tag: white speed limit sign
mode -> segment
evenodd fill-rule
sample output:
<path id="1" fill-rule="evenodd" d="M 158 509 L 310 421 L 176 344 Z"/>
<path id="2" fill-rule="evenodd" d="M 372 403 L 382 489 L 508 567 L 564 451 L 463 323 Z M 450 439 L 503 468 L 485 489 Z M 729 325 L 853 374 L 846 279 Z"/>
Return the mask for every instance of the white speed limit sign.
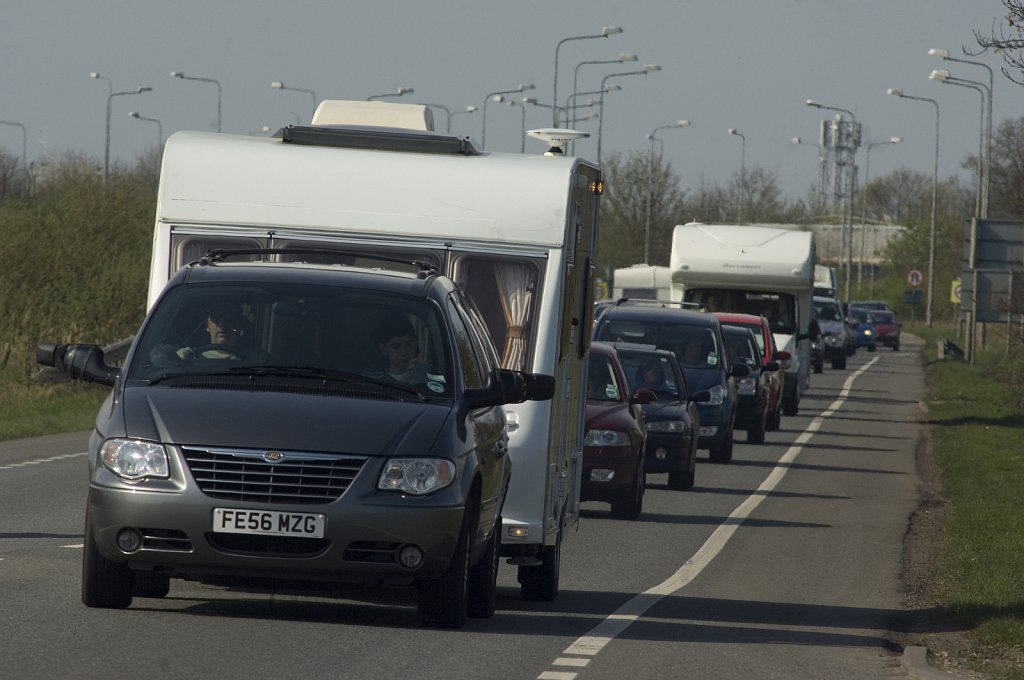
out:
<path id="1" fill-rule="evenodd" d="M 909 285 L 913 287 L 917 287 L 921 285 L 924 281 L 924 274 L 920 270 L 916 269 L 912 269 L 907 272 L 907 281 Z"/>

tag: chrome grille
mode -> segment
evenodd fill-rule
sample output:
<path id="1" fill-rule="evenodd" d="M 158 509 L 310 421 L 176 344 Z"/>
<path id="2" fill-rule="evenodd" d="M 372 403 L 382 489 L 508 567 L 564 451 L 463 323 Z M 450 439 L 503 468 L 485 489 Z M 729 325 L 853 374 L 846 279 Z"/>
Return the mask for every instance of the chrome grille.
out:
<path id="1" fill-rule="evenodd" d="M 273 463 L 264 459 L 264 451 L 213 449 L 199 449 L 192 447 L 183 447 L 182 452 L 191 474 L 202 491 L 210 497 L 235 501 L 296 504 L 319 504 L 331 502 L 341 497 L 365 463 L 366 457 L 292 452 L 283 452 L 283 459 Z"/>

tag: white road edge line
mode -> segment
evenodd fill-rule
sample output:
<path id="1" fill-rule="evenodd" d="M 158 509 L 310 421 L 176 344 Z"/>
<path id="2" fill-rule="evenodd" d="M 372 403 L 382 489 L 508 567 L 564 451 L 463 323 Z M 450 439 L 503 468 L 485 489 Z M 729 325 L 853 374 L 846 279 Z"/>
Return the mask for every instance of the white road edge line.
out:
<path id="1" fill-rule="evenodd" d="M 838 397 L 820 414 L 816 416 L 785 453 L 757 490 L 735 509 L 712 534 L 698 551 L 664 582 L 634 597 L 566 649 L 562 654 L 595 657 L 602 649 L 661 599 L 683 588 L 698 576 L 721 551 L 739 527 L 781 481 L 803 447 L 821 427 L 825 419 L 837 411 L 847 399 L 855 380 L 880 359 L 876 356 L 846 379 Z M 577 674 L 546 671 L 538 676 L 538 680 L 574 680 Z"/>
<path id="2" fill-rule="evenodd" d="M 31 460 L 13 464 L 0 466 L 0 470 L 5 470 L 51 462 L 73 458 L 77 457 L 86 456 L 88 452 L 80 452 L 74 453 L 64 454 L 47 458 Z"/>

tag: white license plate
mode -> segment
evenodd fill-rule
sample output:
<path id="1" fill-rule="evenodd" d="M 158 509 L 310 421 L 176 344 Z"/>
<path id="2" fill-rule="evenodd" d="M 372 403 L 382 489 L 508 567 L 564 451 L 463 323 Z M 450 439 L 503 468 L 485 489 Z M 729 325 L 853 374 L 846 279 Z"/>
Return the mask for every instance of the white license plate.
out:
<path id="1" fill-rule="evenodd" d="M 324 534 L 326 519 L 324 514 L 220 508 L 215 508 L 213 518 L 213 531 L 222 533 L 259 534 L 316 538 L 322 538 Z"/>

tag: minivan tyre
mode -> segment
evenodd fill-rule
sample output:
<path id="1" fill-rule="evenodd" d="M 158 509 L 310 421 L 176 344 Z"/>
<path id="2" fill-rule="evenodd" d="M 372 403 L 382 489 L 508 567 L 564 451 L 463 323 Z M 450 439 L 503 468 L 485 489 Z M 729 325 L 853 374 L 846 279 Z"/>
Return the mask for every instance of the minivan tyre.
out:
<path id="1" fill-rule="evenodd" d="M 560 577 L 560 553 L 562 536 L 560 530 L 554 546 L 545 546 L 541 551 L 539 557 L 542 564 L 535 566 L 520 566 L 518 570 L 518 580 L 521 586 L 521 596 L 528 601 L 550 601 L 557 597 Z"/>
<path id="2" fill-rule="evenodd" d="M 102 556 L 97 548 L 90 521 L 87 513 L 84 535 L 81 596 L 83 604 L 89 607 L 116 609 L 123 609 L 129 607 L 132 601 L 134 584 L 134 575 L 131 569 L 125 564 L 113 562 Z"/>
<path id="3" fill-rule="evenodd" d="M 476 564 L 470 568 L 468 579 L 468 592 L 467 615 L 473 618 L 489 618 L 494 615 L 496 606 L 496 583 L 500 560 L 498 547 L 501 518 L 499 517 L 489 539 L 484 553 Z"/>
<path id="4" fill-rule="evenodd" d="M 464 626 L 468 608 L 469 550 L 469 537 L 474 525 L 469 519 L 470 514 L 468 508 L 452 559 L 444 573 L 438 578 L 418 583 L 417 610 L 417 620 L 420 625 L 426 627 L 457 629 Z"/>

